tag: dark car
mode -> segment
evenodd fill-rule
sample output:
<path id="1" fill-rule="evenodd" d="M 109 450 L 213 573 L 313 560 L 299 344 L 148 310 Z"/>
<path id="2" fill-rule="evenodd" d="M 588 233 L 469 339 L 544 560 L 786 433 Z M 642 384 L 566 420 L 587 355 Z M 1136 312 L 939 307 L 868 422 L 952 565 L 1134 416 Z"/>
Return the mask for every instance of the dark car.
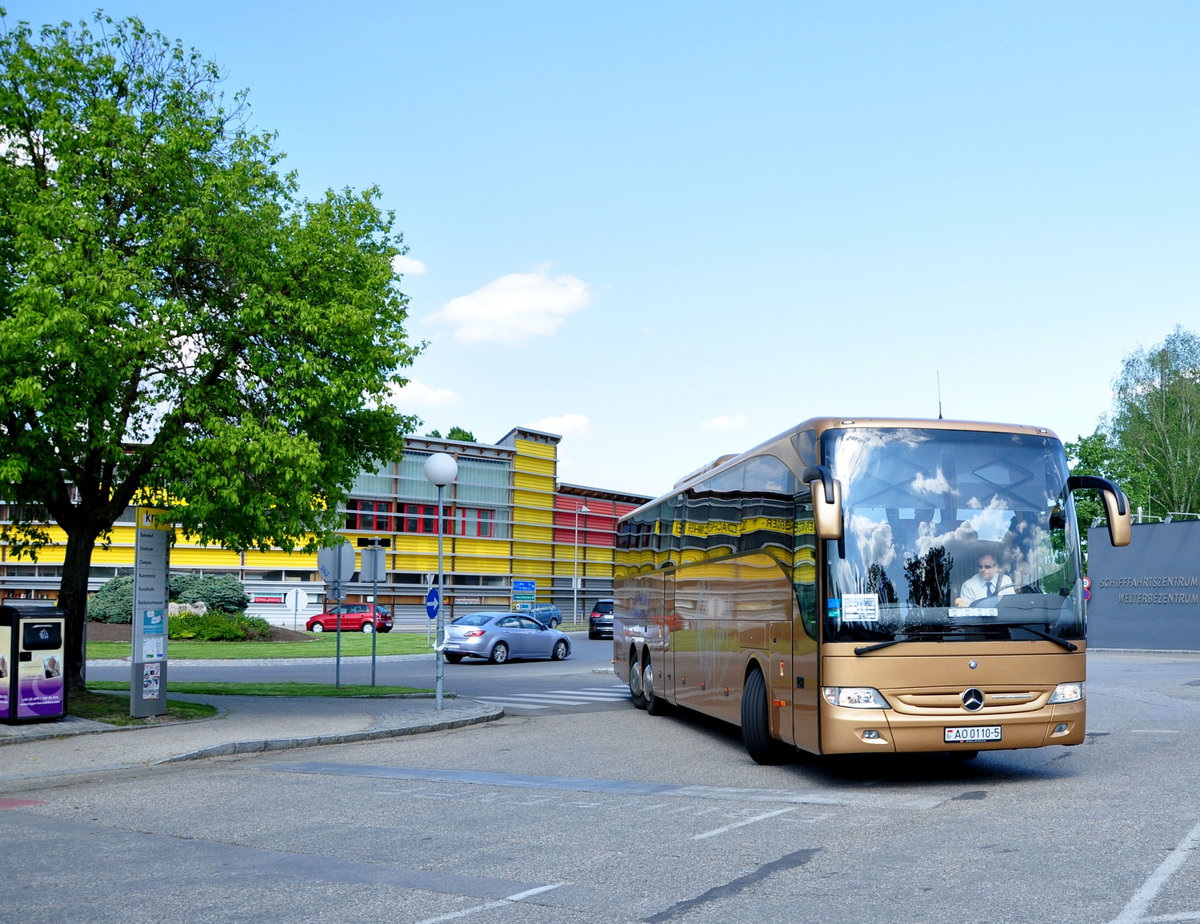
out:
<path id="1" fill-rule="evenodd" d="M 338 631 L 338 617 L 340 612 L 342 631 L 360 631 L 364 633 L 375 631 L 386 633 L 393 628 L 393 618 L 386 609 L 370 604 L 352 603 L 333 607 L 309 619 L 306 624 L 306 629 L 313 632 Z"/>
<path id="2" fill-rule="evenodd" d="M 460 616 L 447 625 L 443 652 L 446 659 L 455 664 L 467 656 L 482 658 L 498 664 L 514 658 L 549 658 L 553 660 L 564 660 L 570 653 L 570 643 L 567 635 L 542 623 L 523 613 L 501 612 L 481 612 Z"/>
<path id="3" fill-rule="evenodd" d="M 613 607 L 614 601 L 610 599 L 599 599 L 594 605 L 589 617 L 588 634 L 589 639 L 613 638 Z"/>
<path id="4" fill-rule="evenodd" d="M 533 604 L 528 611 L 529 615 L 533 616 L 537 620 L 550 628 L 556 628 L 561 622 L 561 612 L 558 606 L 551 604 Z"/>

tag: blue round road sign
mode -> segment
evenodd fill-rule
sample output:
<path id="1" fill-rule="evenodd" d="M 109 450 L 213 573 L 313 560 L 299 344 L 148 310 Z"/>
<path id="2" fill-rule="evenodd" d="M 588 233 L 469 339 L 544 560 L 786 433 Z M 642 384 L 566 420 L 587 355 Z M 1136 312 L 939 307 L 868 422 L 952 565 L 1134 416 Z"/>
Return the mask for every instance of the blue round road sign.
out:
<path id="1" fill-rule="evenodd" d="M 440 594 L 438 588 L 434 587 L 427 592 L 425 599 L 426 608 L 429 619 L 435 619 L 440 609 Z"/>

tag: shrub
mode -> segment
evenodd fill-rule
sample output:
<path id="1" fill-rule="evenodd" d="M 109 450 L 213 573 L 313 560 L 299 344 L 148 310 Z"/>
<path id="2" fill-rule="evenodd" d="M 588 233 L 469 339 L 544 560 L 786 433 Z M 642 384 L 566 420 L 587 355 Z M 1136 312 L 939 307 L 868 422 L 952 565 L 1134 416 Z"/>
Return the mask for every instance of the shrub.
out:
<path id="1" fill-rule="evenodd" d="M 206 613 L 183 612 L 170 616 L 168 626 L 168 638 L 178 640 L 189 639 L 211 641 L 270 640 L 270 625 L 261 618 L 210 611 Z"/>
<path id="2" fill-rule="evenodd" d="M 217 610 L 230 614 L 244 611 L 250 601 L 241 581 L 231 575 L 211 575 L 205 576 L 185 574 L 172 576 L 169 585 L 170 599 L 183 604 L 199 602 L 205 603 L 209 610 Z"/>
<path id="3" fill-rule="evenodd" d="M 89 598 L 87 606 L 87 618 L 95 622 L 132 624 L 134 585 L 134 580 L 132 576 L 116 577 L 106 582 Z"/>

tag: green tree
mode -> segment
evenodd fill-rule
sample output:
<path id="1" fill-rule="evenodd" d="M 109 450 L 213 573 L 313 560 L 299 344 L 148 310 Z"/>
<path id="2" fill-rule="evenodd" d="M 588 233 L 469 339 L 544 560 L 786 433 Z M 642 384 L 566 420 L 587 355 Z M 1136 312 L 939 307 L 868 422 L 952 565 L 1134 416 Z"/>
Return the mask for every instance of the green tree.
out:
<path id="1" fill-rule="evenodd" d="M 46 26 L 36 35 L 25 22 L 0 30 L 0 496 L 12 505 L 3 537 L 14 551 L 35 556 L 48 518 L 67 534 L 59 604 L 68 613 L 68 684 L 82 686 L 83 628 L 92 549 L 130 504 L 152 499 L 198 539 L 236 549 L 313 547 L 337 525 L 336 510 L 357 472 L 376 461 L 395 458 L 416 421 L 392 407 L 386 398 L 420 348 L 406 342 L 406 305 L 390 261 L 405 249 L 392 215 L 378 208 L 378 190 L 329 192 L 314 202 L 299 197 L 296 176 L 282 173 L 273 135 L 250 132 L 244 92 L 226 107 L 217 66 L 132 19 L 116 22 L 98 13 L 94 24 Z"/>
<path id="2" fill-rule="evenodd" d="M 455 426 L 449 429 L 446 439 L 470 442 L 475 442 L 475 437 L 472 432 L 460 427 Z M 441 439 L 443 438 L 440 430 L 433 430 L 426 434 L 429 438 Z"/>
<path id="3" fill-rule="evenodd" d="M 251 602 L 242 582 L 232 575 L 176 575 L 171 577 L 169 584 L 169 593 L 171 600 L 186 604 L 198 602 L 203 602 L 210 611 L 215 610 L 230 614 L 243 612 Z"/>
<path id="4" fill-rule="evenodd" d="M 1109 432 L 1130 474 L 1140 475 L 1125 488 L 1134 505 L 1143 505 L 1147 512 L 1159 516 L 1177 512 L 1200 513 L 1200 337 L 1177 326 L 1163 342 L 1147 350 L 1138 350 L 1126 357 L 1123 368 L 1115 383 L 1116 405 Z"/>
<path id="5" fill-rule="evenodd" d="M 1065 449 L 1072 474 L 1101 476 L 1115 482 L 1126 494 L 1132 504 L 1136 505 L 1135 497 L 1144 496 L 1146 481 L 1145 473 L 1131 461 L 1127 452 L 1108 435 L 1106 421 L 1102 421 L 1093 434 L 1065 444 Z M 1075 508 L 1080 535 L 1086 548 L 1088 529 L 1093 522 L 1106 516 L 1100 495 L 1092 490 L 1075 493 Z"/>
<path id="6" fill-rule="evenodd" d="M 105 582 L 88 601 L 87 606 L 88 619 L 96 622 L 128 624 L 132 622 L 134 587 L 134 579 L 129 576 L 121 576 Z"/>

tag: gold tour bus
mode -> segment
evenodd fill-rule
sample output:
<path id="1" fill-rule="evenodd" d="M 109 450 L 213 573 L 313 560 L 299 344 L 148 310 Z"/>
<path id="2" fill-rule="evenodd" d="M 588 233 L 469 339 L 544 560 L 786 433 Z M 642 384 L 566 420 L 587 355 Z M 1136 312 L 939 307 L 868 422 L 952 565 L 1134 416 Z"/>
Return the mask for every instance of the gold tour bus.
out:
<path id="1" fill-rule="evenodd" d="M 672 706 L 703 713 L 740 726 L 748 753 L 761 764 L 781 757 L 783 744 L 816 754 L 952 751 L 972 757 L 977 751 L 1081 744 L 1085 736 L 1086 621 L 1079 535 L 1072 493 L 1083 488 L 1100 492 L 1113 546 L 1129 544 L 1129 504 L 1118 486 L 1102 478 L 1070 475 L 1061 440 L 1045 428 L 943 420 L 811 419 L 747 452 L 719 459 L 681 480 L 671 492 L 625 516 L 618 525 L 613 641 L 615 673 L 629 686 L 634 704 L 656 715 Z"/>

